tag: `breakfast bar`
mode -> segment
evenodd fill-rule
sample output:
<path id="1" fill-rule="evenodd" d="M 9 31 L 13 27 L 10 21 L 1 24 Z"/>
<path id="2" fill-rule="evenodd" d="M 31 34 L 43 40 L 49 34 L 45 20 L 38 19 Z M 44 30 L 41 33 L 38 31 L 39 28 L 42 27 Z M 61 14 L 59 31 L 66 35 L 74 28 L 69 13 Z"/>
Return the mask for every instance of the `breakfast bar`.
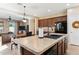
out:
<path id="1" fill-rule="evenodd" d="M 62 34 L 64 35 L 60 34 L 57 35 L 62 35 L 61 37 L 57 38 L 58 39 L 54 39 L 47 37 L 39 38 L 37 35 L 28 37 L 20 38 L 16 38 L 18 39 L 13 40 L 18 46 L 18 53 L 22 55 L 54 55 L 52 54 L 57 55 L 62 55 L 66 53 L 67 47 L 67 34 Z M 52 35 L 56 35 L 57 34 L 52 34 Z"/>

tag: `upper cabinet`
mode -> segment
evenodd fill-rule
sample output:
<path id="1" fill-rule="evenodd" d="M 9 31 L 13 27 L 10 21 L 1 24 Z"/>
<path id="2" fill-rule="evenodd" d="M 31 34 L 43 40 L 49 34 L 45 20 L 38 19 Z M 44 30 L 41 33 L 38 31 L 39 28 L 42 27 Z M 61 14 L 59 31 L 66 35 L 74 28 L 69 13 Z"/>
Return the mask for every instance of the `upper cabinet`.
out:
<path id="1" fill-rule="evenodd" d="M 48 24 L 46 25 L 51 26 L 52 24 L 51 19 L 48 19 Z"/>
<path id="2" fill-rule="evenodd" d="M 56 22 L 63 21 L 67 21 L 67 16 L 59 16 L 61 17 L 56 17 Z"/>
<path id="3" fill-rule="evenodd" d="M 62 16 L 62 21 L 67 21 L 67 16 Z"/>
<path id="4" fill-rule="evenodd" d="M 51 18 L 49 19 L 48 20 L 48 25 L 49 27 L 54 26 L 55 22 L 55 18 Z"/>
<path id="5" fill-rule="evenodd" d="M 48 20 L 46 19 L 45 19 L 43 20 L 42 20 L 44 24 L 43 23 L 43 27 L 49 26 L 46 24 L 48 24 Z"/>
<path id="6" fill-rule="evenodd" d="M 67 16 L 61 16 L 57 17 L 45 19 L 38 20 L 38 27 L 46 27 L 51 26 L 55 26 L 55 23 L 61 21 L 67 21 Z"/>
<path id="7" fill-rule="evenodd" d="M 48 26 L 48 19 L 41 19 L 43 20 L 38 20 L 38 27 L 44 27 Z"/>
<path id="8" fill-rule="evenodd" d="M 42 21 L 44 20 L 38 20 L 38 27 L 43 27 L 44 22 Z"/>

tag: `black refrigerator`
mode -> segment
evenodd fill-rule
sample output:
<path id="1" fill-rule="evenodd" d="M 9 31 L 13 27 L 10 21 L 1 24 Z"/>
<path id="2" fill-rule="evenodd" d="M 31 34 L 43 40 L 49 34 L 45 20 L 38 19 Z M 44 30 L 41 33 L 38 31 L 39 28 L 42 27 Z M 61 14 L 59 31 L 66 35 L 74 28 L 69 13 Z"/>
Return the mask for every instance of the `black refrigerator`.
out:
<path id="1" fill-rule="evenodd" d="M 58 21 L 60 22 L 56 22 L 55 25 L 55 33 L 62 33 L 67 34 L 67 21 Z"/>

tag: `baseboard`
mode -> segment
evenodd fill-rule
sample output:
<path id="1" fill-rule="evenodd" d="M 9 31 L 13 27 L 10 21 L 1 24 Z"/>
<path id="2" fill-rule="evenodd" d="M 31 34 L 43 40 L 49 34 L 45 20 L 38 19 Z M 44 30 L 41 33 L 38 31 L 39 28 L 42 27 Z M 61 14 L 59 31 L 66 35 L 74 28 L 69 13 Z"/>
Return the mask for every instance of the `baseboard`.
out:
<path id="1" fill-rule="evenodd" d="M 70 45 L 79 47 L 79 45 L 71 44 Z"/>

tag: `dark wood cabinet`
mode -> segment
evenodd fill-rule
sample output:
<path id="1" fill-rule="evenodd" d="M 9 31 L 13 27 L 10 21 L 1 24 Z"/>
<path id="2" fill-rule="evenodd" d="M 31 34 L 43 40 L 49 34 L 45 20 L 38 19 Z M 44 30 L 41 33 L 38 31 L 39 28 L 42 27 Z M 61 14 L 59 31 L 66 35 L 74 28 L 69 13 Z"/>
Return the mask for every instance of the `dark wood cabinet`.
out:
<path id="1" fill-rule="evenodd" d="M 62 45 L 59 45 L 58 48 L 58 55 L 59 55 L 63 54 L 61 53 L 62 51 L 61 47 L 62 49 Z"/>
<path id="2" fill-rule="evenodd" d="M 40 27 L 40 20 L 38 20 L 38 27 Z"/>
<path id="3" fill-rule="evenodd" d="M 43 23 L 43 27 L 49 26 L 46 24 L 48 24 L 48 20 L 46 19 L 45 19 L 43 20 L 42 20 L 44 24 Z"/>
<path id="4" fill-rule="evenodd" d="M 42 55 L 57 55 L 57 44 L 55 44 L 55 45 L 43 53 Z"/>
<path id="5" fill-rule="evenodd" d="M 44 21 L 42 20 L 38 20 L 38 25 L 39 27 L 43 27 Z"/>
<path id="6" fill-rule="evenodd" d="M 55 44 L 52 48 L 52 53 L 53 55 L 57 55 L 57 44 Z"/>
<path id="7" fill-rule="evenodd" d="M 68 43 L 67 39 L 64 39 L 60 41 L 48 50 L 42 54 L 46 55 L 62 55 L 66 54 L 67 47 L 67 43 Z"/>
<path id="8" fill-rule="evenodd" d="M 32 36 L 32 32 L 26 32 L 26 36 Z"/>
<path id="9" fill-rule="evenodd" d="M 56 22 L 62 21 L 61 17 L 55 17 L 56 21 L 55 19 Z"/>
<path id="10" fill-rule="evenodd" d="M 64 43 L 64 52 L 65 54 L 68 47 L 67 45 L 68 43 L 68 42 L 67 38 L 65 38 Z"/>
<path id="11" fill-rule="evenodd" d="M 56 22 L 68 21 L 67 20 L 67 16 L 59 16 L 61 17 L 56 17 Z"/>
<path id="12" fill-rule="evenodd" d="M 68 42 L 67 39 L 65 39 L 60 42 L 58 42 L 58 48 L 57 46 L 58 51 L 58 55 L 62 55 L 66 54 L 67 46 Z"/>
<path id="13" fill-rule="evenodd" d="M 55 26 L 55 22 L 57 22 L 55 20 L 57 19 L 53 18 L 51 20 L 51 25 L 54 26 Z"/>
<path id="14" fill-rule="evenodd" d="M 38 27 L 43 27 L 43 20 L 38 20 Z"/>
<path id="15" fill-rule="evenodd" d="M 48 26 L 48 19 L 41 19 L 43 20 L 38 20 L 38 27 L 44 27 Z"/>
<path id="16" fill-rule="evenodd" d="M 29 51 L 22 47 L 21 48 L 21 54 L 24 55 L 35 55 L 33 53 Z"/>
<path id="17" fill-rule="evenodd" d="M 48 26 L 51 26 L 51 19 L 48 19 Z"/>
<path id="18" fill-rule="evenodd" d="M 65 42 L 61 41 L 59 42 L 58 43 L 58 55 L 63 55 L 64 53 L 64 44 L 63 43 Z"/>
<path id="19" fill-rule="evenodd" d="M 58 17 L 57 17 L 45 19 L 38 20 L 38 27 L 43 27 L 54 26 L 56 22 L 63 21 L 67 21 L 67 16 L 60 16 Z"/>
<path id="20" fill-rule="evenodd" d="M 62 16 L 61 20 L 62 18 L 62 21 L 67 21 L 67 16 Z"/>

